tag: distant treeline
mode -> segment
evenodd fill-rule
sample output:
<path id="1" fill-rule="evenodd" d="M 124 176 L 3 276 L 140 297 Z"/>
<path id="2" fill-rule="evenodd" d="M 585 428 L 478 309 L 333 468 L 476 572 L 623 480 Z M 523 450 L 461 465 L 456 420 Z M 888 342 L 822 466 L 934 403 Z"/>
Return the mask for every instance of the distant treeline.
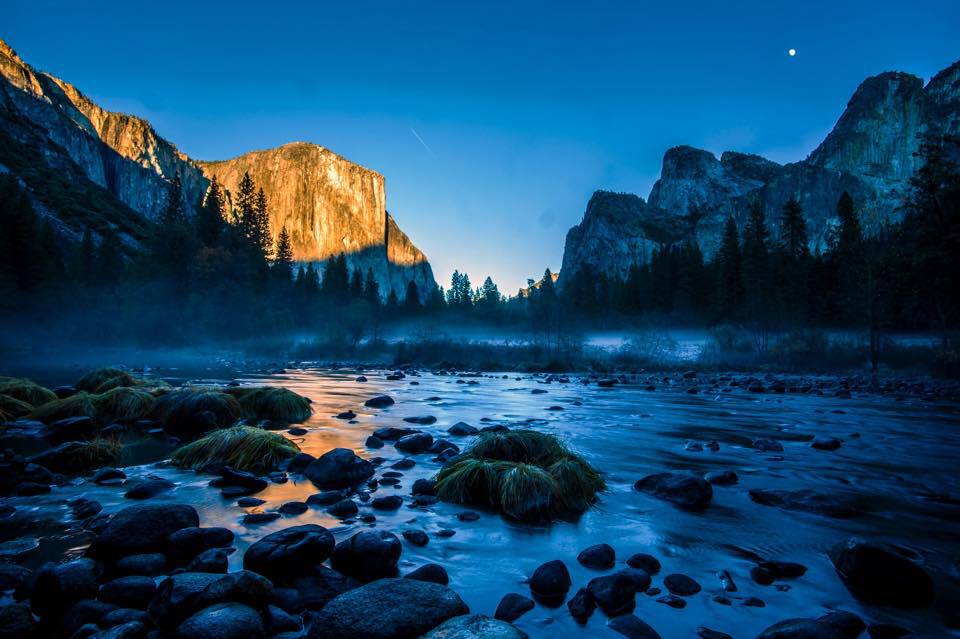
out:
<path id="1" fill-rule="evenodd" d="M 332 257 L 322 265 L 294 263 L 288 231 L 283 228 L 272 243 L 267 200 L 248 174 L 241 179 L 233 210 L 228 213 L 224 193 L 215 179 L 195 217 L 186 216 L 179 182 L 175 179 L 165 208 L 141 245 L 125 245 L 108 228 L 96 241 L 90 228 L 76 241 L 65 242 L 48 220 L 38 215 L 16 177 L 0 174 L 0 308 L 8 326 L 56 329 L 63 338 L 187 343 L 218 338 L 227 340 L 295 331 L 325 331 L 328 338 L 356 344 L 365 338 L 377 338 L 384 322 L 414 316 L 445 316 L 529 327 L 559 344 L 572 325 L 585 326 L 646 316 L 689 325 L 735 324 L 751 328 L 762 344 L 767 335 L 808 327 L 867 329 L 874 339 L 885 329 L 936 330 L 948 340 L 960 313 L 960 288 L 956 282 L 960 259 L 960 173 L 953 159 L 960 155 L 957 139 L 922 146 L 923 165 L 912 181 L 899 224 L 864 218 L 847 193 L 837 202 L 837 224 L 824 251 L 810 252 L 804 213 L 795 199 L 774 213 L 752 204 L 742 231 L 729 218 L 718 253 L 707 262 L 695 242 L 659 246 L 648 263 L 635 265 L 624 280 L 610 278 L 587 267 L 575 273 L 565 273 L 562 294 L 549 270 L 515 297 L 505 298 L 490 277 L 474 289 L 467 274 L 455 271 L 449 287 L 421 293 L 412 280 L 403 291 L 381 291 L 372 270 L 349 269 L 346 255 Z"/>

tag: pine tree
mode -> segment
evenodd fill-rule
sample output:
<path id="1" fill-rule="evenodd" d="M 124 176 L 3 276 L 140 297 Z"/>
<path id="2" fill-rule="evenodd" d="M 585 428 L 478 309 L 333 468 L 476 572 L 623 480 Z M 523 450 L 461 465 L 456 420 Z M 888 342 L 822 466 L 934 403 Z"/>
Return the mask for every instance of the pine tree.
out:
<path id="1" fill-rule="evenodd" d="M 398 298 L 395 291 L 392 288 L 387 298 L 387 302 L 386 304 L 388 307 L 395 308 L 398 306 Z"/>
<path id="2" fill-rule="evenodd" d="M 843 192 L 838 200 L 837 209 L 838 224 L 831 239 L 831 261 L 836 273 L 837 289 L 836 294 L 838 311 L 842 322 L 857 324 L 861 323 L 866 300 L 863 284 L 866 273 L 865 250 L 863 232 L 853 199 L 847 192 Z"/>
<path id="3" fill-rule="evenodd" d="M 270 258 L 272 246 L 268 207 L 266 198 L 263 190 L 261 187 L 257 192 L 255 203 L 254 215 L 250 237 L 251 245 L 265 260 Z"/>
<path id="4" fill-rule="evenodd" d="M 164 208 L 161 212 L 158 218 L 158 223 L 162 226 L 186 225 L 187 220 L 185 210 L 181 181 L 179 176 L 175 175 L 171 181 Z"/>
<path id="5" fill-rule="evenodd" d="M 460 300 L 458 297 L 461 287 L 461 276 L 458 270 L 455 270 L 451 277 L 451 284 L 446 294 L 447 305 L 451 307 L 455 307 L 460 305 Z"/>
<path id="6" fill-rule="evenodd" d="M 223 193 L 215 175 L 212 179 L 206 195 L 206 199 L 196 215 L 195 224 L 197 237 L 204 246 L 214 246 L 220 240 L 225 223 L 224 216 L 224 202 Z"/>
<path id="7" fill-rule="evenodd" d="M 32 291 L 39 285 L 40 276 L 37 260 L 38 220 L 29 198 L 15 177 L 5 174 L 0 174 L 0 276 L 10 281 L 15 288 L 22 292 Z"/>
<path id="8" fill-rule="evenodd" d="M 769 236 L 763 204 L 755 199 L 751 205 L 747 223 L 744 229 L 742 247 L 742 279 L 743 283 L 746 315 L 754 326 L 754 334 L 758 350 L 765 351 L 767 347 L 771 320 L 773 313 L 772 305 L 769 248 Z"/>
<path id="9" fill-rule="evenodd" d="M 242 236 L 249 241 L 253 237 L 256 214 L 256 199 L 255 186 L 249 172 L 245 172 L 240 181 L 233 211 L 233 223 L 240 228 Z"/>
<path id="10" fill-rule="evenodd" d="M 718 279 L 718 309 L 721 319 L 730 320 L 736 316 L 738 308 L 743 297 L 743 286 L 741 278 L 741 254 L 737 227 L 733 217 L 729 216 L 725 225 L 722 241 L 715 259 L 715 263 Z"/>
<path id="11" fill-rule="evenodd" d="M 487 276 L 482 286 L 478 291 L 477 301 L 479 305 L 489 310 L 494 309 L 501 303 L 501 295 L 496 284 L 495 284 L 490 276 Z"/>
<path id="12" fill-rule="evenodd" d="M 364 279 L 362 271 L 359 267 L 354 267 L 350 281 L 350 296 L 354 299 L 362 299 L 364 296 Z"/>
<path id="13" fill-rule="evenodd" d="M 372 268 L 368 268 L 367 271 L 363 289 L 363 296 L 370 304 L 377 305 L 381 305 L 381 299 L 379 285 L 374 276 Z"/>
<path id="14" fill-rule="evenodd" d="M 413 311 L 418 310 L 421 306 L 419 291 L 417 284 L 414 280 L 410 280 L 407 286 L 404 299 L 404 307 L 409 311 Z"/>
<path id="15" fill-rule="evenodd" d="M 273 260 L 273 270 L 279 277 L 281 281 L 286 282 L 291 281 L 293 270 L 293 254 L 290 237 L 286 227 L 283 227 L 278 237 Z"/>
<path id="16" fill-rule="evenodd" d="M 780 237 L 781 248 L 791 259 L 798 260 L 809 255 L 809 249 L 806 223 L 802 208 L 796 198 L 792 197 L 784 204 L 781 222 L 781 230 Z"/>

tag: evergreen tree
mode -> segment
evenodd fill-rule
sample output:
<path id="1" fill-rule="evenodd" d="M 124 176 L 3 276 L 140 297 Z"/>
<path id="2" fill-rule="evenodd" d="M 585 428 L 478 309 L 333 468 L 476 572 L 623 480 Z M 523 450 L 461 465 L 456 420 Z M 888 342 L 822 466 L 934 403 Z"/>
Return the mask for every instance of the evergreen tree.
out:
<path id="1" fill-rule="evenodd" d="M 291 281 L 293 270 L 293 252 L 290 237 L 286 227 L 283 227 L 278 237 L 273 260 L 273 272 L 277 274 L 282 282 L 287 282 Z"/>
<path id="2" fill-rule="evenodd" d="M 769 236 L 763 204 L 758 200 L 754 200 L 751 205 L 747 223 L 743 231 L 742 252 L 742 279 L 744 288 L 745 312 L 754 327 L 754 334 L 758 350 L 763 351 L 767 349 L 772 313 L 771 279 L 769 252 Z"/>
<path id="3" fill-rule="evenodd" d="M 418 287 L 414 280 L 410 280 L 407 286 L 404 299 L 404 307 L 409 311 L 417 311 L 421 306 L 420 297 Z"/>
<path id="4" fill-rule="evenodd" d="M 493 281 L 491 277 L 487 276 L 481 288 L 478 290 L 477 303 L 481 306 L 488 310 L 494 310 L 500 305 L 502 297 L 497 286 Z"/>
<path id="5" fill-rule="evenodd" d="M 355 267 L 352 272 L 350 283 L 350 296 L 354 299 L 362 299 L 364 296 L 364 277 L 360 267 Z"/>
<path id="6" fill-rule="evenodd" d="M 795 326 L 807 320 L 808 279 L 811 268 L 809 246 L 805 219 L 802 208 L 796 198 L 792 197 L 784 205 L 780 225 L 780 240 L 777 250 L 774 276 L 777 280 L 774 288 L 775 298 L 775 307 L 780 317 L 790 325 Z"/>
<path id="7" fill-rule="evenodd" d="M 27 194 L 21 187 L 16 178 L 7 174 L 0 174 L 0 277 L 10 282 L 14 288 L 25 292 L 34 290 L 39 284 L 40 274 L 37 262 L 38 223 L 37 216 Z"/>
<path id="8" fill-rule="evenodd" d="M 224 202 L 223 193 L 215 175 L 211 181 L 206 197 L 195 218 L 196 233 L 199 240 L 205 246 L 215 246 L 221 238 L 224 226 Z"/>
<path id="9" fill-rule="evenodd" d="M 258 254 L 265 260 L 270 257 L 272 246 L 269 218 L 269 214 L 267 202 L 264 192 L 261 187 L 257 192 L 255 203 L 254 217 L 251 229 L 250 241 L 252 246 Z"/>
<path id="10" fill-rule="evenodd" d="M 158 218 L 158 223 L 162 226 L 175 226 L 185 225 L 187 221 L 184 204 L 182 187 L 180 177 L 175 175 L 171 181 L 164 208 L 161 212 Z"/>
<path id="11" fill-rule="evenodd" d="M 717 295 L 718 309 L 721 319 L 729 321 L 735 317 L 743 297 L 743 286 L 741 276 L 741 254 L 737 227 L 733 217 L 729 216 L 725 225 L 721 244 L 715 259 L 715 267 L 718 279 Z"/>
<path id="12" fill-rule="evenodd" d="M 371 304 L 379 306 L 381 303 L 381 298 L 379 286 L 374 276 L 372 268 L 368 268 L 363 288 L 363 297 Z"/>
<path id="13" fill-rule="evenodd" d="M 242 236 L 249 241 L 253 236 L 256 223 L 256 197 L 255 186 L 249 172 L 245 172 L 240 181 L 236 198 L 234 203 L 233 216 L 233 223 L 238 226 Z"/>
<path id="14" fill-rule="evenodd" d="M 836 273 L 837 290 L 836 294 L 837 306 L 840 322 L 858 324 L 862 322 L 866 299 L 863 285 L 866 273 L 865 250 L 863 232 L 853 199 L 847 192 L 843 192 L 838 201 L 837 208 L 838 226 L 834 229 L 831 240 L 831 264 Z"/>
<path id="15" fill-rule="evenodd" d="M 388 307 L 395 308 L 398 306 L 398 298 L 395 291 L 391 288 L 389 295 L 388 295 L 386 304 Z"/>
<path id="16" fill-rule="evenodd" d="M 809 255 L 809 248 L 805 218 L 801 206 L 794 196 L 784 204 L 781 222 L 780 242 L 781 249 L 790 259 L 799 260 Z"/>

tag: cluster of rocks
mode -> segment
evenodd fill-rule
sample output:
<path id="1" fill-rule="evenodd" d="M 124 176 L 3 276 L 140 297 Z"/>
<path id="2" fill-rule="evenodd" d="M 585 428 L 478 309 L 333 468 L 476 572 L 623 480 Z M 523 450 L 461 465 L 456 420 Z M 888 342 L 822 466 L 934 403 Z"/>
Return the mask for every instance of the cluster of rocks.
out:
<path id="1" fill-rule="evenodd" d="M 228 529 L 201 527 L 197 510 L 185 504 L 139 504 L 125 508 L 111 516 L 99 516 L 91 528 L 97 535 L 84 556 L 58 564 L 48 563 L 34 572 L 22 567 L 3 566 L 0 581 L 14 593 L 14 603 L 0 607 L 0 637 L 22 638 L 131 639 L 173 637 L 178 639 L 341 638 L 376 638 L 453 637 L 460 628 L 483 627 L 506 639 L 526 636 L 505 622 L 471 615 L 461 598 L 446 586 L 448 578 L 441 565 L 425 565 L 401 578 L 397 573 L 402 544 L 392 532 L 363 530 L 337 544 L 329 530 L 317 525 L 293 526 L 268 535 L 251 545 L 242 557 L 242 571 L 228 572 L 228 557 L 233 551 L 234 534 Z"/>

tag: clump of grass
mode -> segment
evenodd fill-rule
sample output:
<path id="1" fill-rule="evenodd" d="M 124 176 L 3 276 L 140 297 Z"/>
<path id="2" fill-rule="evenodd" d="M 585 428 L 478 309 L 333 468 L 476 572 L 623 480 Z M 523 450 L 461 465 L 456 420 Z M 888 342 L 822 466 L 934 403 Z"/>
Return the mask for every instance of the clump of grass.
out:
<path id="1" fill-rule="evenodd" d="M 150 413 L 154 402 L 153 396 L 147 390 L 125 387 L 115 387 L 101 394 L 92 397 L 98 420 L 102 423 L 108 423 L 113 421 L 122 420 L 130 421 L 147 417 Z"/>
<path id="2" fill-rule="evenodd" d="M 24 416 L 30 413 L 34 407 L 29 403 L 5 394 L 0 394 L 0 422 L 4 422 L 14 420 Z"/>
<path id="3" fill-rule="evenodd" d="M 172 462 L 183 468 L 198 469 L 213 465 L 227 465 L 240 470 L 269 470 L 274 468 L 282 461 L 296 455 L 300 450 L 296 444 L 281 435 L 258 428 L 247 426 L 235 426 L 214 431 L 203 437 L 178 449 L 172 456 Z"/>
<path id="4" fill-rule="evenodd" d="M 197 437 L 208 431 L 233 425 L 242 415 L 241 406 L 234 397 L 223 392 L 207 389 L 186 388 L 164 394 L 155 399 L 151 416 L 163 423 L 166 430 L 175 434 L 191 437 Z"/>
<path id="5" fill-rule="evenodd" d="M 581 457 L 572 452 L 555 436 L 531 431 L 522 430 L 483 434 L 459 461 L 442 469 L 436 477 L 436 490 L 440 500 L 493 509 L 512 519 L 530 522 L 539 522 L 578 516 L 584 512 L 596 501 L 597 493 L 606 489 L 601 475 Z"/>
<path id="6" fill-rule="evenodd" d="M 33 407 L 58 399 L 56 394 L 30 380 L 17 378 L 3 377 L 0 380 L 0 394 L 25 402 Z"/>
<path id="7" fill-rule="evenodd" d="M 77 390 L 93 393 L 101 393 L 116 387 L 123 386 L 133 386 L 135 383 L 134 377 L 122 369 L 106 367 L 108 368 L 100 368 L 90 371 L 80 378 L 74 385 Z"/>
<path id="8" fill-rule="evenodd" d="M 95 469 L 115 463 L 119 457 L 122 449 L 122 444 L 115 438 L 95 437 L 94 439 L 84 442 L 82 447 L 78 450 L 77 459 L 78 464 L 86 470 Z"/>
<path id="9" fill-rule="evenodd" d="M 96 418 L 96 410 L 91 395 L 85 392 L 79 392 L 74 395 L 60 399 L 55 399 L 38 406 L 31 412 L 30 417 L 47 423 L 71 417 L 86 416 Z"/>
<path id="10" fill-rule="evenodd" d="M 242 408 L 244 417 L 252 419 L 265 419 L 288 422 L 302 422 L 309 418 L 313 411 L 310 400 L 285 388 L 264 386 L 262 387 L 238 387 L 227 389 L 227 392 L 236 398 Z"/>

